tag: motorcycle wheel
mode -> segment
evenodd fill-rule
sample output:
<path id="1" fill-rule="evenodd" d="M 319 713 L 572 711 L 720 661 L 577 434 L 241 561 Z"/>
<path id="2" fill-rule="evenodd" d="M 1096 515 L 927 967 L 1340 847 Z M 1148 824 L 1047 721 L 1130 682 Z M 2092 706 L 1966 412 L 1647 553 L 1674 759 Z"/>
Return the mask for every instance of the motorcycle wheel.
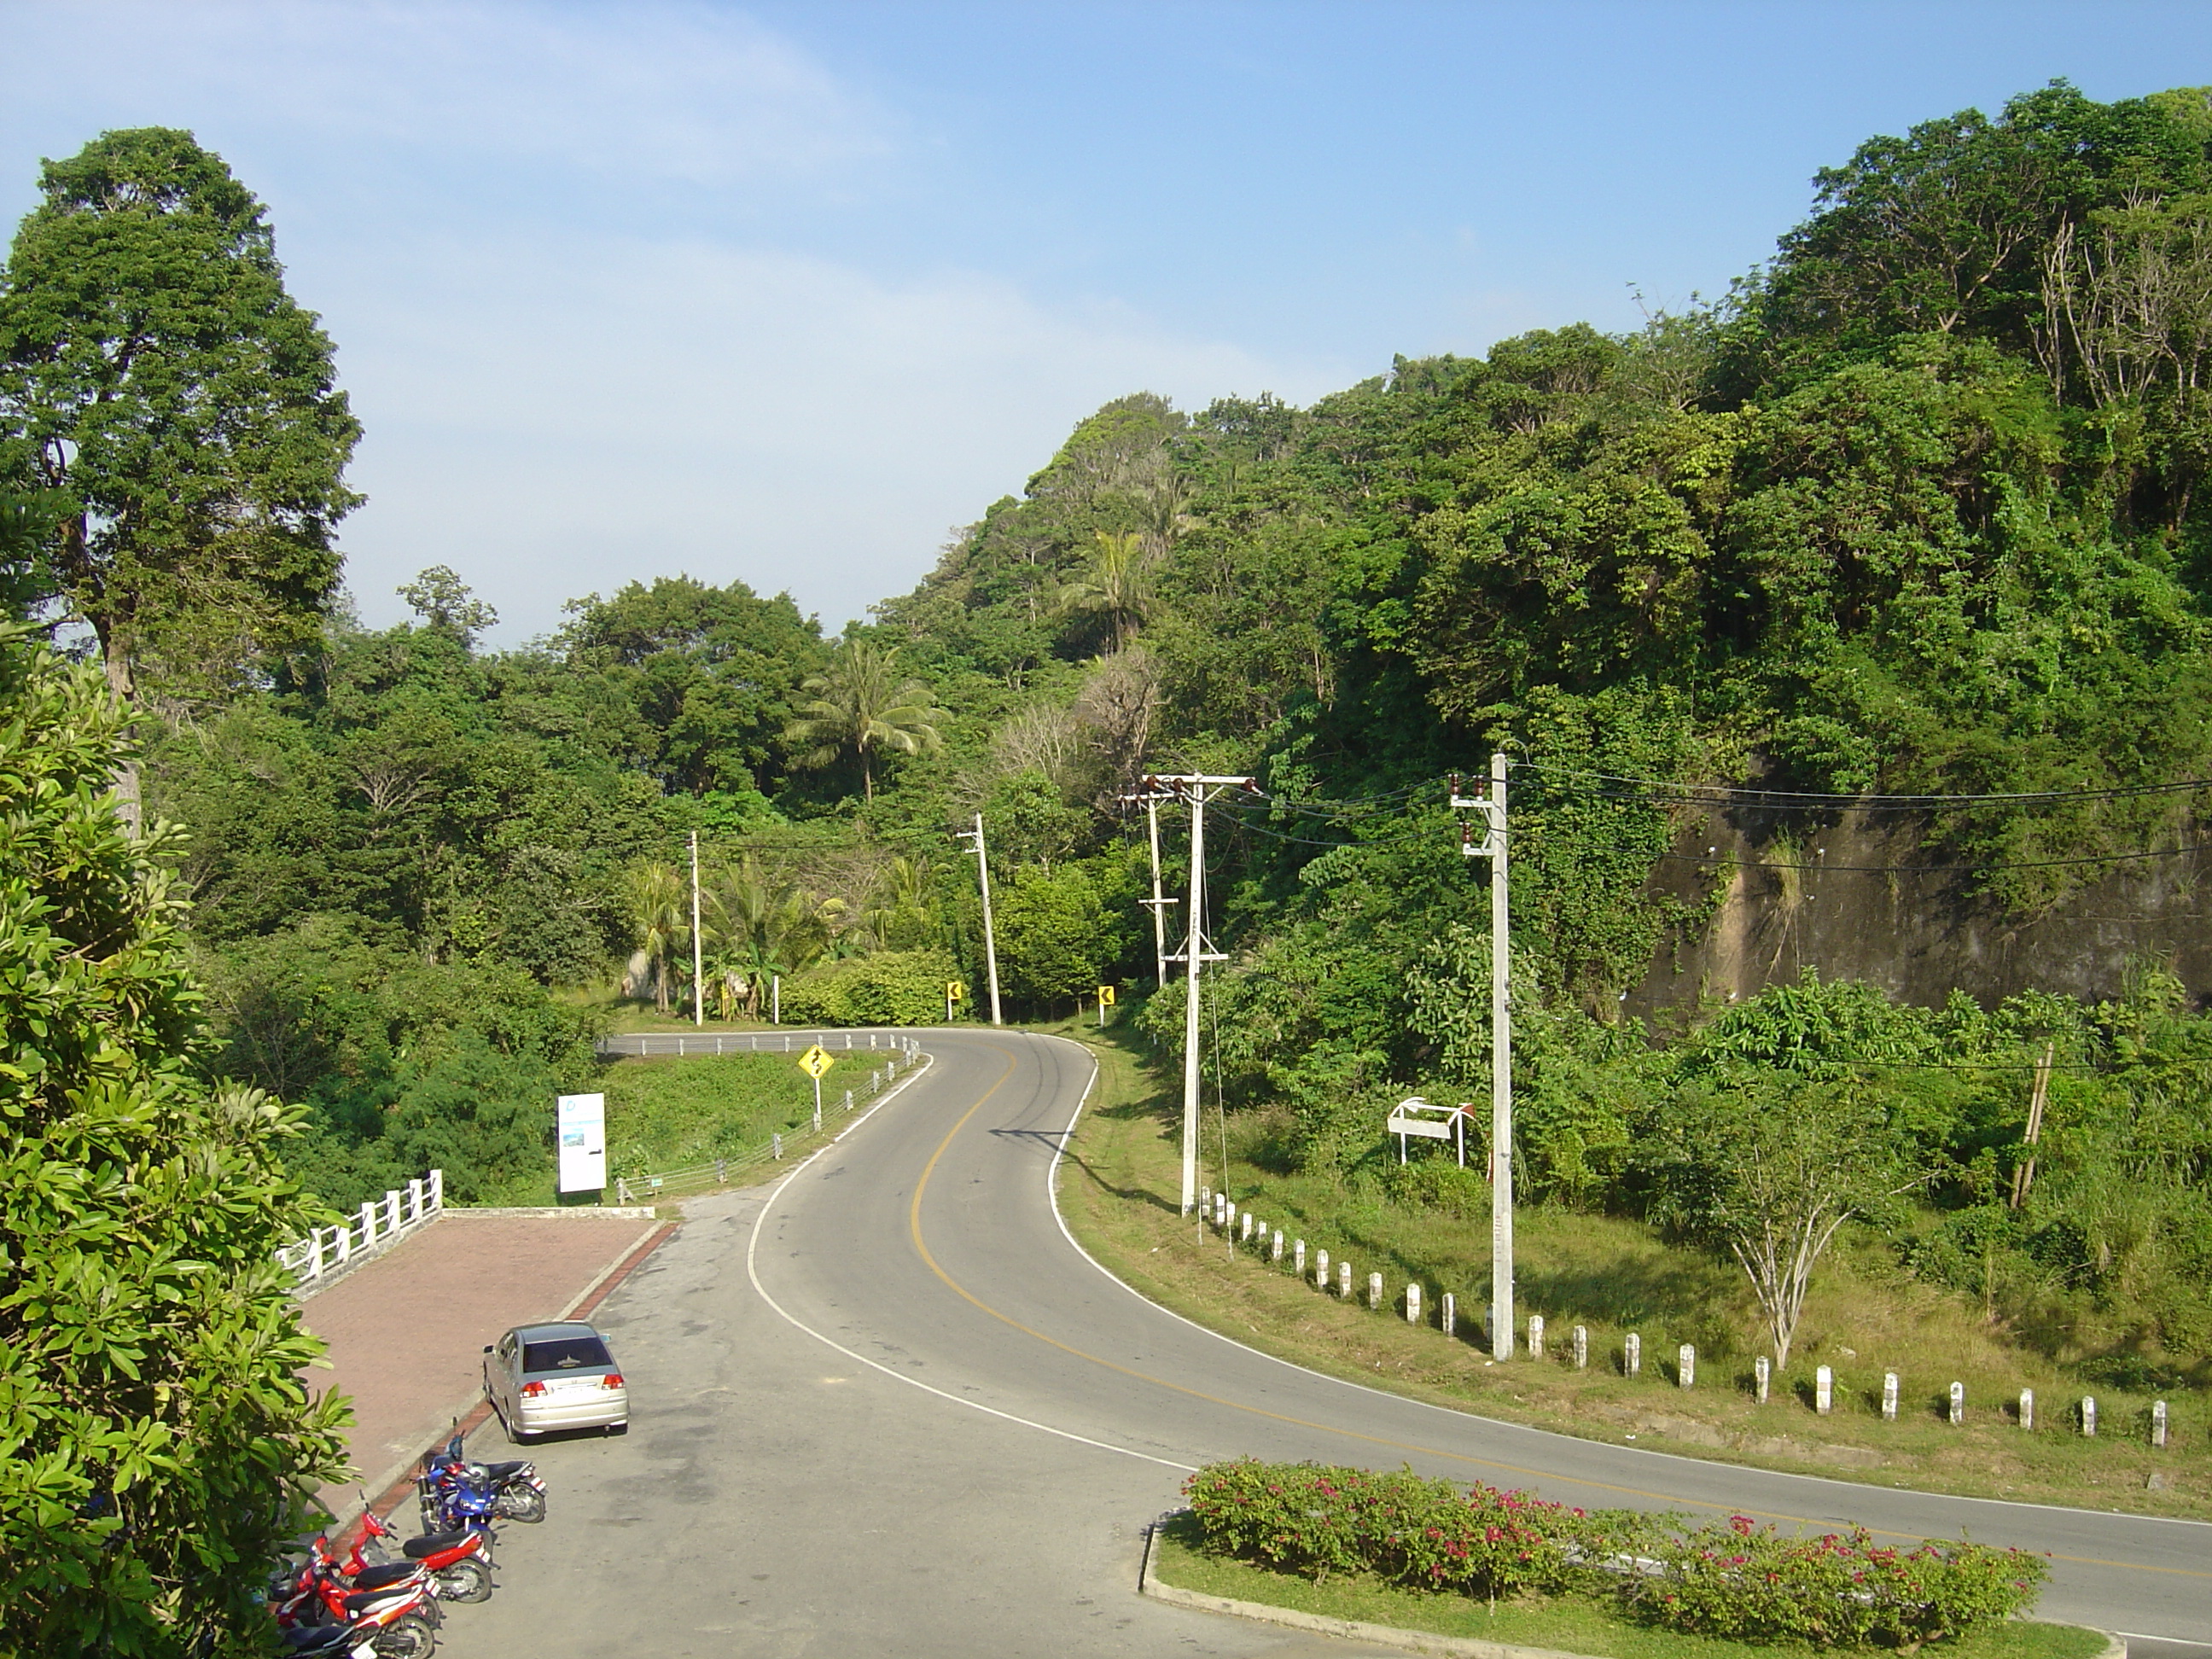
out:
<path id="1" fill-rule="evenodd" d="M 435 1574 L 440 1600 L 464 1602 L 481 1602 L 490 1598 L 494 1588 L 489 1567 L 480 1559 L 466 1556 Z"/>
<path id="2" fill-rule="evenodd" d="M 547 1507 L 545 1495 L 528 1486 L 517 1486 L 501 1491 L 495 1501 L 495 1512 L 502 1517 L 525 1523 L 538 1523 L 544 1519 Z"/>
<path id="3" fill-rule="evenodd" d="M 379 1659 L 428 1659 L 435 1646 L 435 1635 L 428 1621 L 411 1613 L 396 1619 L 374 1638 L 373 1648 Z"/>

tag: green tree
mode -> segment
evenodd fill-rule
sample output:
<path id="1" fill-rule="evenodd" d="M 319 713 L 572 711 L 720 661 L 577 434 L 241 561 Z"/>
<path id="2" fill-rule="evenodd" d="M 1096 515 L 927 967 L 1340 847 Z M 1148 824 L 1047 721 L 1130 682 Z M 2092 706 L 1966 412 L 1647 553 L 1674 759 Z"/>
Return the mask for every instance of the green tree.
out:
<path id="1" fill-rule="evenodd" d="M 96 632 L 111 690 L 132 698 L 141 658 L 204 653 L 220 635 L 233 655 L 309 640 L 339 577 L 331 527 L 361 500 L 341 480 L 360 430 L 335 382 L 331 341 L 287 293 L 262 204 L 185 131 L 148 127 L 106 133 L 70 161 L 44 164 L 40 204 L 21 225 L 0 289 L 0 477 L 47 491 L 61 509 L 47 559 L 56 599 Z M 135 773 L 125 775 L 125 817 L 136 820 Z"/>
<path id="2" fill-rule="evenodd" d="M 646 957 L 652 976 L 657 1012 L 665 1016 L 671 1010 L 671 983 L 678 973 L 676 959 L 679 951 L 689 948 L 690 938 L 690 912 L 685 879 L 674 866 L 655 860 L 634 866 L 624 879 L 623 898 L 634 945 Z"/>
<path id="3" fill-rule="evenodd" d="M 1095 884 L 1080 865 L 1067 865 L 1054 872 L 1034 866 L 1024 870 L 994 897 L 997 943 L 1002 980 L 1010 996 L 1042 1004 L 1068 1001 L 1092 991 L 1119 952 L 1120 939 L 1109 924 Z"/>
<path id="4" fill-rule="evenodd" d="M 1061 588 L 1059 604 L 1064 614 L 1098 614 L 1107 620 L 1116 651 L 1125 649 L 1136 629 L 1146 620 L 1153 607 L 1151 557 L 1140 532 L 1117 534 L 1103 530 L 1094 532 L 1094 546 L 1082 571 Z"/>
<path id="5" fill-rule="evenodd" d="M 872 801 L 876 755 L 885 750 L 908 754 L 933 752 L 943 745 L 939 724 L 948 718 L 927 683 L 899 673 L 897 647 L 883 648 L 856 638 L 840 646 L 827 669 L 805 679 L 803 689 L 813 694 L 785 732 L 787 743 L 812 745 L 799 758 L 800 765 L 825 767 L 849 751 L 860 761 L 866 799 Z"/>
<path id="6" fill-rule="evenodd" d="M 479 634 L 498 624 L 498 613 L 489 603 L 480 599 L 449 566 L 437 565 L 421 571 L 413 582 L 401 585 L 395 590 L 428 627 L 458 638 L 465 645 L 472 645 Z"/>
<path id="7" fill-rule="evenodd" d="M 343 1401 L 310 1397 L 299 1376 L 318 1355 L 271 1254 L 314 1218 L 275 1155 L 298 1115 L 257 1091 L 204 1084 L 191 1064 L 203 1039 L 200 1002 L 178 933 L 183 909 L 151 854 L 167 837 L 139 842 L 120 824 L 106 787 L 128 750 L 127 719 L 95 670 L 71 666 L 17 635 L 0 647 L 0 805 L 12 827 L 0 872 L 0 1651 L 170 1656 L 262 1651 L 268 1623 L 254 1596 L 267 1564 L 302 1524 L 315 1486 L 343 1467 Z"/>

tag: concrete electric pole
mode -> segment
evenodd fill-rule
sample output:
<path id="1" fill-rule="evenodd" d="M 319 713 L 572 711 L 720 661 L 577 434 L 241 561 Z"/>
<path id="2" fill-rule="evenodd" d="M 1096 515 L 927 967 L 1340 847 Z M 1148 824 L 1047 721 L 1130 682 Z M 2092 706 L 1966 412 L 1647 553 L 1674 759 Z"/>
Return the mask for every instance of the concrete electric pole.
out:
<path id="1" fill-rule="evenodd" d="M 694 962 L 695 1026 L 704 1024 L 703 944 L 701 928 L 701 906 L 699 870 L 698 836 L 696 830 L 690 834 L 691 905 L 691 938 Z"/>
<path id="2" fill-rule="evenodd" d="M 1000 983 L 995 956 L 994 930 L 982 816 L 975 814 L 974 830 L 955 832 L 957 839 L 967 840 L 972 834 L 978 862 L 993 1024 L 1002 1025 Z"/>
<path id="3" fill-rule="evenodd" d="M 1182 956 L 1163 955 L 1163 961 L 1182 961 L 1186 966 L 1184 1115 L 1182 1154 L 1182 1213 L 1191 1214 L 1197 1205 L 1197 1175 L 1200 1139 L 1200 981 L 1201 963 L 1226 959 L 1221 953 L 1206 951 L 1202 929 L 1204 891 L 1204 807 L 1211 796 L 1230 788 L 1251 790 L 1256 781 L 1251 777 L 1204 775 L 1177 775 L 1151 777 L 1146 781 L 1148 794 L 1166 791 L 1165 798 L 1188 801 L 1192 811 L 1191 868 L 1189 880 L 1187 944 Z"/>
<path id="4" fill-rule="evenodd" d="M 1462 798 L 1454 778 L 1450 805 L 1456 811 L 1480 811 L 1486 826 L 1479 842 L 1470 824 L 1462 830 L 1462 852 L 1468 857 L 1488 857 L 1491 861 L 1492 1089 L 1491 1176 L 1492 1187 L 1492 1342 L 1494 1359 L 1509 1360 L 1514 1352 L 1514 1295 L 1509 883 L 1507 816 L 1507 759 L 1504 754 L 1492 754 L 1489 796 Z"/>

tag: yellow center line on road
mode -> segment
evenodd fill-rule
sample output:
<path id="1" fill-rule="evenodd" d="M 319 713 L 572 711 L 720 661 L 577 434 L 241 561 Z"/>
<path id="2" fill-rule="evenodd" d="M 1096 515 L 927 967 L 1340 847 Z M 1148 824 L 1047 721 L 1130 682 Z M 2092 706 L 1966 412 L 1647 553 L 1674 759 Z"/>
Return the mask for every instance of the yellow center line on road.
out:
<path id="1" fill-rule="evenodd" d="M 939 1263 L 924 1239 L 921 1223 L 922 1203 L 931 1178 L 953 1140 L 1013 1074 L 1018 1060 L 1012 1051 L 986 1042 L 1006 1055 L 1006 1069 L 953 1125 L 934 1149 L 917 1182 L 909 1206 L 909 1230 L 914 1248 L 932 1273 L 948 1288 L 980 1311 L 1048 1346 L 1110 1371 L 1230 1410 L 1322 1433 L 1334 1435 L 1386 1448 L 1549 1482 L 1571 1484 L 1620 1496 L 1638 1498 L 1672 1507 L 1686 1505 L 1796 1526 L 1820 1528 L 1833 1524 L 1796 1515 L 1731 1509 L 1725 1505 L 1680 1498 L 1644 1489 L 1568 1476 L 1383 1437 L 1267 1410 L 1146 1373 L 1074 1347 L 991 1307 L 957 1282 Z M 2076 1564 L 2200 1578 L 2212 1578 L 2210 1571 L 2053 1553 L 2049 1558 Z M 1867 1528 L 1871 1535 L 1919 1540 L 1924 1534 Z"/>

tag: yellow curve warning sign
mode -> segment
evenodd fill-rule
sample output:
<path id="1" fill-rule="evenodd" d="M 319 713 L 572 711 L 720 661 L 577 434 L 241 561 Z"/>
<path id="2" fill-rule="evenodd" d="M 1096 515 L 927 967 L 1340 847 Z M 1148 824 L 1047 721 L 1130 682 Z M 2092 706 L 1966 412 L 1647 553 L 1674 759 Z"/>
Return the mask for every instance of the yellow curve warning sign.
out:
<path id="1" fill-rule="evenodd" d="M 799 1056 L 798 1064 L 810 1077 L 818 1081 L 836 1062 L 830 1054 L 817 1043 L 811 1047 Z"/>

